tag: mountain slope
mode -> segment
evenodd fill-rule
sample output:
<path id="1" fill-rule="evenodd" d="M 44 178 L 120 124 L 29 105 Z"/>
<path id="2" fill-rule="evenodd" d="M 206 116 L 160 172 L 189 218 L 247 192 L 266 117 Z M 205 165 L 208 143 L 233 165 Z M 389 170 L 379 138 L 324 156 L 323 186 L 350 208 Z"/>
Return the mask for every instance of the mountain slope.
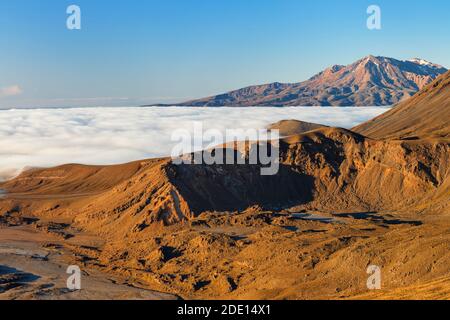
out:
<path id="1" fill-rule="evenodd" d="M 286 137 L 290 136 L 304 133 L 310 131 L 321 128 L 326 127 L 326 126 L 318 124 L 295 120 L 283 120 L 276 123 L 270 125 L 267 129 L 272 130 L 279 130 L 280 137 Z"/>
<path id="2" fill-rule="evenodd" d="M 325 70 L 306 81 L 292 84 L 274 83 L 249 87 L 210 97 L 185 102 L 178 105 L 186 106 L 372 106 L 391 105 L 411 96 L 421 89 L 447 70 L 443 67 L 420 59 L 414 59 L 406 61 L 402 61 L 391 58 L 369 56 L 347 66 L 335 65 Z"/>
<path id="3" fill-rule="evenodd" d="M 353 129 L 354 131 L 369 137 L 379 139 L 407 139 L 430 138 L 450 138 L 450 72 L 447 72 L 431 84 L 427 86 L 412 98 L 403 102 L 384 114 L 376 118 L 358 126 Z"/>

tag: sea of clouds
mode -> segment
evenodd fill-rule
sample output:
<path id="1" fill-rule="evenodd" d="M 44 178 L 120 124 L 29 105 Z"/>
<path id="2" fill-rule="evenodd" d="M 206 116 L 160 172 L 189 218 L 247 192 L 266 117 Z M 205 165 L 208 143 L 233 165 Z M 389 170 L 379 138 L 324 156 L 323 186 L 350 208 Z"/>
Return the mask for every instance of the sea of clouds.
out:
<path id="1" fill-rule="evenodd" d="M 271 108 L 260 107 L 242 108 L 203 108 L 181 107 L 125 107 L 121 108 L 95 108 L 0 110 L 0 180 L 10 178 L 25 168 L 32 167 L 46 167 L 69 163 L 98 164 L 113 164 L 148 158 L 169 156 L 174 145 L 179 142 L 172 140 L 172 133 L 179 128 L 193 132 L 194 122 L 201 122 L 205 130 L 218 129 L 223 132 L 227 129 L 265 128 L 269 124 L 282 120 L 293 119 L 346 128 L 350 128 L 385 112 L 388 108 L 371 107 L 361 108 L 333 108 L 299 107 Z"/>

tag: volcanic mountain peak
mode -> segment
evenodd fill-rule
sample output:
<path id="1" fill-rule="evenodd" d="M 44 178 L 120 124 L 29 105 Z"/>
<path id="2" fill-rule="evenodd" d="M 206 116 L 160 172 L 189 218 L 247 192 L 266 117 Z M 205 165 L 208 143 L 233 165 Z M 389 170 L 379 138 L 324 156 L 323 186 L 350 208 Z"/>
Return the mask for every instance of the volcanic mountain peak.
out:
<path id="1" fill-rule="evenodd" d="M 277 82 L 263 85 L 252 86 L 211 97 L 190 101 L 179 104 L 185 106 L 369 106 L 392 105 L 412 96 L 448 69 L 419 58 L 403 61 L 386 57 L 369 55 L 347 66 L 339 65 L 332 66 L 303 82 L 290 84 Z"/>

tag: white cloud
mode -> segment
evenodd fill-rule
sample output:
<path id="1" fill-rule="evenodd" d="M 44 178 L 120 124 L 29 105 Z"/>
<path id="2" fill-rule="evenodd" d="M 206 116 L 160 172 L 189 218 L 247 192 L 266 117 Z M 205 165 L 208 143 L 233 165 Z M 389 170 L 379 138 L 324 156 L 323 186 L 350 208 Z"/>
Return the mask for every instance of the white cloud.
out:
<path id="1" fill-rule="evenodd" d="M 14 86 L 11 86 L 0 88 L 0 98 L 8 97 L 13 96 L 19 95 L 23 92 L 20 86 L 16 85 L 12 85 Z"/>
<path id="2" fill-rule="evenodd" d="M 70 163 L 99 164 L 112 164 L 147 158 L 166 156 L 170 155 L 172 147 L 177 143 L 171 141 L 171 135 L 177 129 L 186 129 L 192 132 L 194 121 L 201 121 L 205 129 L 219 129 L 224 133 L 225 129 L 248 128 L 265 128 L 268 124 L 285 119 L 295 119 L 339 127 L 350 128 L 376 116 L 387 110 L 386 108 L 310 108 L 306 107 L 278 108 L 193 108 L 174 107 L 148 108 L 130 107 L 128 108 L 85 108 L 61 109 L 0 110 L 0 178 L 10 177 L 14 173 L 26 167 L 37 166 L 42 167 Z"/>

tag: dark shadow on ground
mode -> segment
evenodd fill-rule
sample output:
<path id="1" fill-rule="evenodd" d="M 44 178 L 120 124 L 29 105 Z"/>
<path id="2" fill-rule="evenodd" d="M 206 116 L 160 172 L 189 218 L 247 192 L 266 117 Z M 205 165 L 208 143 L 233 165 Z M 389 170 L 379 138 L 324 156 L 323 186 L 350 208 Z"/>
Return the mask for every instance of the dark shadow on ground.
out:
<path id="1" fill-rule="evenodd" d="M 385 217 L 376 212 L 360 212 L 356 213 L 348 213 L 334 214 L 335 217 L 351 218 L 359 220 L 366 220 L 387 225 L 400 225 L 405 224 L 407 225 L 418 226 L 422 225 L 422 221 L 412 220 L 388 219 Z"/>

